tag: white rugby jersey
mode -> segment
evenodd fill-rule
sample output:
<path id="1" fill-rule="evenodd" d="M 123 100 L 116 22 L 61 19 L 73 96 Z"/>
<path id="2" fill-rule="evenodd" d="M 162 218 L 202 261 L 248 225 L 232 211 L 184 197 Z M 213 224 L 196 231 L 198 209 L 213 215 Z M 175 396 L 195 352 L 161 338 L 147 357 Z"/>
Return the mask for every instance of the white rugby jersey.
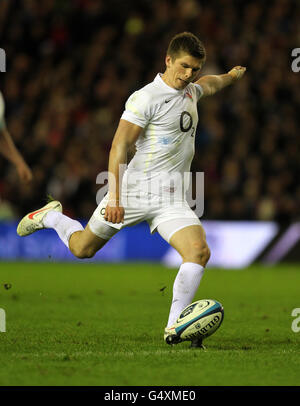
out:
<path id="1" fill-rule="evenodd" d="M 132 94 L 127 101 L 121 118 L 142 127 L 143 131 L 136 142 L 136 152 L 124 175 L 123 184 L 136 184 L 139 188 L 147 192 L 158 194 L 163 193 L 177 193 L 183 187 L 184 172 L 189 173 L 192 160 L 194 155 L 196 126 L 198 122 L 197 103 L 203 94 L 202 86 L 191 83 L 181 90 L 177 90 L 167 85 L 158 73 L 154 81 Z M 188 184 L 184 184 L 184 190 L 188 190 Z"/>

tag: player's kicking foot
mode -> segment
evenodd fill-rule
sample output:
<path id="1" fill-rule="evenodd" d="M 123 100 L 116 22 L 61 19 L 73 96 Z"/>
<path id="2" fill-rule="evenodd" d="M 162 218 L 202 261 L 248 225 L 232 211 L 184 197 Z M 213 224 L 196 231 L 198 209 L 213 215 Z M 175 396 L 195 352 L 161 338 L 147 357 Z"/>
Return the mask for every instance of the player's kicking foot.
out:
<path id="1" fill-rule="evenodd" d="M 198 338 L 193 340 L 192 341 L 190 347 L 191 348 L 196 348 L 205 349 L 207 348 L 203 345 L 202 340 L 203 342 L 202 338 Z"/>
<path id="2" fill-rule="evenodd" d="M 171 345 L 173 344 L 177 344 L 183 341 L 182 340 L 176 333 L 175 328 L 176 327 L 166 327 L 165 330 L 164 335 L 164 339 L 166 343 Z"/>
<path id="3" fill-rule="evenodd" d="M 38 230 L 45 228 L 43 223 L 43 219 L 48 212 L 52 210 L 59 212 L 62 212 L 62 206 L 60 202 L 55 200 L 50 202 L 43 207 L 26 215 L 19 223 L 17 229 L 17 234 L 23 237 L 31 234 Z"/>

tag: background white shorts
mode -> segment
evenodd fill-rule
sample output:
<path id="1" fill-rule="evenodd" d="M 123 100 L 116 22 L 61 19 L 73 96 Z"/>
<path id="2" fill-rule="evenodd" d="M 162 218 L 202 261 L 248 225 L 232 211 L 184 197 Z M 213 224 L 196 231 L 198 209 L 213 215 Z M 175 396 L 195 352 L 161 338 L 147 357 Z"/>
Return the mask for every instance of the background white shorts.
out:
<path id="1" fill-rule="evenodd" d="M 104 219 L 105 209 L 108 202 L 108 194 L 104 197 L 94 212 L 89 222 L 89 227 L 93 233 L 101 238 L 109 239 L 120 230 L 125 227 L 134 225 L 146 220 L 149 225 L 151 233 L 158 231 L 167 242 L 173 233 L 186 226 L 191 225 L 201 225 L 201 222 L 185 200 L 181 200 L 173 201 L 169 198 L 163 198 L 157 195 L 147 193 L 134 188 L 127 190 L 126 195 L 122 195 L 122 205 L 125 211 L 124 222 L 116 224 L 109 222 Z M 181 221 L 172 223 L 168 221 L 177 219 Z M 164 227 L 163 225 L 157 230 L 158 226 L 165 223 Z"/>

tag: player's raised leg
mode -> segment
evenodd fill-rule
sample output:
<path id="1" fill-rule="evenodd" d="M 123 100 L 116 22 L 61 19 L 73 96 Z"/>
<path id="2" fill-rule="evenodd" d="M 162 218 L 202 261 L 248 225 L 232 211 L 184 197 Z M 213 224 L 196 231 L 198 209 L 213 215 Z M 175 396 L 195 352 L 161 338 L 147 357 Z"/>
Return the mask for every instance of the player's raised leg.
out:
<path id="1" fill-rule="evenodd" d="M 100 224 L 103 230 L 99 230 L 98 234 L 102 231 L 101 237 L 91 230 L 88 224 L 85 229 L 84 229 L 80 222 L 70 218 L 62 213 L 62 206 L 60 202 L 56 201 L 52 201 L 43 207 L 24 216 L 18 225 L 17 230 L 18 235 L 23 237 L 31 234 L 39 230 L 50 228 L 55 230 L 63 243 L 64 243 L 77 258 L 89 258 L 95 255 L 95 253 L 103 247 L 109 239 L 117 230 L 105 224 Z"/>
<path id="2" fill-rule="evenodd" d="M 75 232 L 70 236 L 69 243 L 69 248 L 72 253 L 78 258 L 89 258 L 93 257 L 96 253 L 98 251 L 107 243 L 108 239 L 104 239 L 98 236 L 93 233 L 88 224 L 83 231 L 79 231 Z"/>
<path id="3" fill-rule="evenodd" d="M 22 237 L 27 236 L 37 231 L 45 228 L 43 221 L 46 215 L 50 212 L 58 213 L 62 213 L 62 204 L 58 201 L 55 200 L 51 201 L 41 208 L 34 211 L 28 214 L 22 218 L 17 227 L 17 234 Z"/>

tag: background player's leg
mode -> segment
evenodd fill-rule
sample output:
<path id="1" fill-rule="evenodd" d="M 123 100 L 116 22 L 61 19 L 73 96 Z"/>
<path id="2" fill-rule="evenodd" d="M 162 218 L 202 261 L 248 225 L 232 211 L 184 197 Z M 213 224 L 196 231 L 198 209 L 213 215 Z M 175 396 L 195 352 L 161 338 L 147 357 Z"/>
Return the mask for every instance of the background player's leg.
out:
<path id="1" fill-rule="evenodd" d="M 172 326 L 183 309 L 192 302 L 197 291 L 204 272 L 204 268 L 209 260 L 210 252 L 206 242 L 205 232 L 201 225 L 192 225 L 181 229 L 173 234 L 169 242 L 179 253 L 182 256 L 183 262 L 174 281 L 173 290 L 173 297 L 168 320 L 167 327 Z"/>

